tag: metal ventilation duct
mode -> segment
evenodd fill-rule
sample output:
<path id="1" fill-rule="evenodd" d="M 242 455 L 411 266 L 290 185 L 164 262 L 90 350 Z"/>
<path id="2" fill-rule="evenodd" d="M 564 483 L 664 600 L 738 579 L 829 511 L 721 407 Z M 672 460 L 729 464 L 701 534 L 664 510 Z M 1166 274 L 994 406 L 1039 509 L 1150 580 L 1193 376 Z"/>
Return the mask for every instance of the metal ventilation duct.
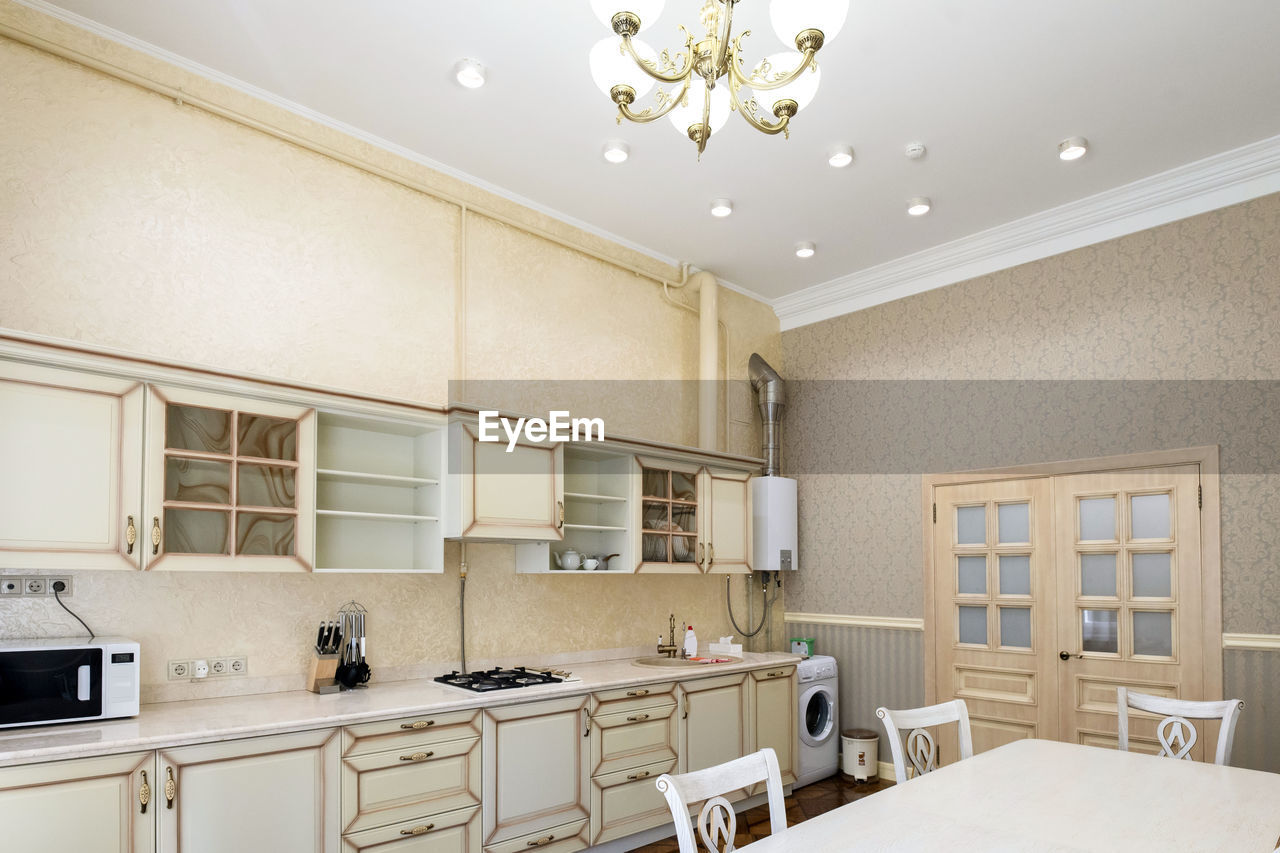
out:
<path id="1" fill-rule="evenodd" d="M 765 460 L 763 476 L 770 477 L 781 476 L 781 417 L 785 402 L 785 391 L 782 377 L 758 354 L 752 354 L 748 366 L 750 381 L 758 399 L 758 406 L 762 420 L 762 455 Z"/>

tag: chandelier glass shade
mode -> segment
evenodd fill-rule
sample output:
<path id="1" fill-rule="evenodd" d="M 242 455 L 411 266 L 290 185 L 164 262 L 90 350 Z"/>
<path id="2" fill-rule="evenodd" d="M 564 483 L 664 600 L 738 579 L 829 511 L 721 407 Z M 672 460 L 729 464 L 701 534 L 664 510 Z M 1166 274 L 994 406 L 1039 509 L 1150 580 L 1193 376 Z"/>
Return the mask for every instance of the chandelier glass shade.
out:
<path id="1" fill-rule="evenodd" d="M 705 0 L 695 34 L 681 24 L 685 43 L 677 50 L 655 50 L 634 37 L 653 23 L 661 13 L 664 0 L 591 0 L 592 11 L 615 33 L 592 48 L 589 65 L 594 82 L 618 107 L 617 121 L 648 123 L 667 116 L 677 130 L 695 143 L 700 157 L 710 137 L 726 125 L 730 112 L 737 111 L 749 125 L 764 133 L 789 135 L 790 119 L 813 100 L 821 80 L 815 54 L 842 29 L 848 10 L 848 0 L 771 0 L 770 17 L 774 30 L 790 50 L 772 53 L 747 68 L 742 55 L 742 43 L 751 30 L 732 35 L 732 15 L 737 0 Z M 657 86 L 653 104 L 642 107 L 638 102 Z"/>

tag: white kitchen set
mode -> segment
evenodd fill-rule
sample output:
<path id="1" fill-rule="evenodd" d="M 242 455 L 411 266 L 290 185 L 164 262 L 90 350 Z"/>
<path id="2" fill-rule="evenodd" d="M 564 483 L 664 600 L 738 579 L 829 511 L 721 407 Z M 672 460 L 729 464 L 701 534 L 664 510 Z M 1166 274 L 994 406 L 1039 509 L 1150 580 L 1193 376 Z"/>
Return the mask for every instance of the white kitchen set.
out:
<path id="1" fill-rule="evenodd" d="M 656 777 L 717 765 L 769 746 L 776 752 L 784 784 L 796 782 L 798 657 L 702 641 L 670 615 L 665 625 L 635 626 L 659 642 L 632 660 L 579 653 L 572 664 L 527 666 L 518 654 L 476 671 L 465 660 L 433 676 L 392 681 L 377 678 L 378 619 L 352 600 L 316 631 L 308 690 L 139 704 L 140 666 L 148 647 L 125 640 L 14 640 L 0 645 L 0 812 L 7 834 L 26 851 L 460 851 L 625 849 L 673 831 Z M 579 445 L 481 443 L 474 412 L 446 412 L 157 365 L 11 338 L 0 342 L 0 428 L 7 485 L 0 495 L 0 560 L 22 599 L 41 581 L 65 593 L 92 570 L 134 572 L 441 573 L 445 540 L 515 543 L 514 572 L 565 575 L 564 584 L 645 573 L 751 573 L 756 558 L 795 569 L 794 482 L 760 475 L 760 460 L 616 439 Z M 176 674 L 194 682 L 253 662 L 249 659 L 179 662 Z M 776 420 L 782 394 L 772 371 L 760 381 Z M 742 805 L 760 801 L 763 788 L 737 792 Z M 775 507 L 772 520 L 752 510 L 763 504 Z"/>

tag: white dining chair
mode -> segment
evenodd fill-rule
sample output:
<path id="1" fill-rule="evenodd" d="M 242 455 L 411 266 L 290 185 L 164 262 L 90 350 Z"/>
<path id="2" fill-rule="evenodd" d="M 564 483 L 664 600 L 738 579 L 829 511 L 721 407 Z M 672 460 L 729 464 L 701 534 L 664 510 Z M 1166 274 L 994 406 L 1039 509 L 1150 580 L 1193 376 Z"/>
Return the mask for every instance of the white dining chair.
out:
<path id="1" fill-rule="evenodd" d="M 1166 716 L 1157 724 L 1156 734 L 1160 744 L 1162 756 L 1190 760 L 1190 751 L 1198 739 L 1197 731 L 1190 721 L 1217 719 L 1221 721 L 1214 763 L 1218 765 L 1229 764 L 1236 724 L 1245 704 L 1242 700 L 1202 701 L 1182 700 L 1141 693 L 1118 686 L 1117 694 L 1119 750 L 1128 751 L 1130 708 Z"/>
<path id="2" fill-rule="evenodd" d="M 938 749 L 936 743 L 926 727 L 957 722 L 960 760 L 971 758 L 973 754 L 971 729 L 966 705 L 963 700 L 958 699 L 916 709 L 893 710 L 883 707 L 877 709 L 876 714 L 883 721 L 893 758 L 896 779 L 899 784 L 937 769 Z M 902 730 L 910 730 L 904 745 L 901 735 Z M 907 761 L 909 761 L 914 775 L 908 775 Z"/>
<path id="3" fill-rule="evenodd" d="M 771 836 L 787 829 L 783 789 L 776 754 L 770 747 L 747 756 L 702 770 L 676 775 L 662 774 L 656 781 L 657 789 L 664 794 L 674 820 L 680 853 L 699 853 L 690 818 L 689 804 L 704 801 L 696 822 L 698 832 L 707 848 L 714 853 L 730 853 L 735 849 L 736 817 L 733 807 L 723 795 L 765 781 L 768 798 Z"/>

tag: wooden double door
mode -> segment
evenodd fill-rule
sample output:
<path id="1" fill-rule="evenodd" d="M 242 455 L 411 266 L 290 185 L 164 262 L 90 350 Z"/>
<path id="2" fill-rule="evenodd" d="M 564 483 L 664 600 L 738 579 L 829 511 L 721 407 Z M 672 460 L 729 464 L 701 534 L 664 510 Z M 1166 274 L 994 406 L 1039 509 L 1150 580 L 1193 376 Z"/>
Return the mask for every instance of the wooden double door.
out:
<path id="1" fill-rule="evenodd" d="M 932 485 L 930 611 L 926 620 L 932 655 L 931 701 L 963 698 L 969 708 L 975 752 L 1031 736 L 1114 748 L 1117 744 L 1116 688 L 1123 686 L 1145 693 L 1188 699 L 1221 699 L 1220 594 L 1216 553 L 1206 557 L 1202 522 L 1202 464 L 1195 463 Z M 1158 752 L 1154 715 L 1133 714 L 1131 749 Z M 1202 732 L 1192 756 L 1203 760 L 1203 744 L 1217 738 L 1214 730 Z M 944 757 L 957 754 L 947 732 L 940 732 Z M 1208 540 L 1217 549 L 1216 513 Z"/>

